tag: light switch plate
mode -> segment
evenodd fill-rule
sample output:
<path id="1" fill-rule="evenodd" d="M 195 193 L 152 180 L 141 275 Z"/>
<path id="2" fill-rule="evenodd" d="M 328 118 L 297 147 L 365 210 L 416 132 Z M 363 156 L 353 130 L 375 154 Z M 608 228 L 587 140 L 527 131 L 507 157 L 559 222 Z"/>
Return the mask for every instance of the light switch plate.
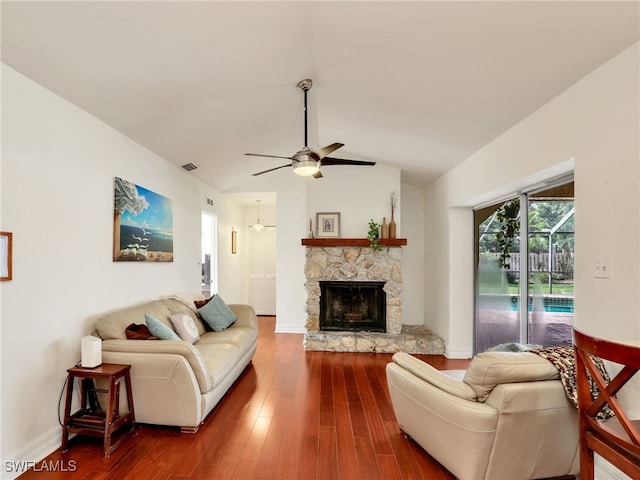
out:
<path id="1" fill-rule="evenodd" d="M 608 257 L 598 256 L 600 257 L 595 257 L 594 262 L 594 278 L 611 278 L 612 274 L 612 263 Z"/>

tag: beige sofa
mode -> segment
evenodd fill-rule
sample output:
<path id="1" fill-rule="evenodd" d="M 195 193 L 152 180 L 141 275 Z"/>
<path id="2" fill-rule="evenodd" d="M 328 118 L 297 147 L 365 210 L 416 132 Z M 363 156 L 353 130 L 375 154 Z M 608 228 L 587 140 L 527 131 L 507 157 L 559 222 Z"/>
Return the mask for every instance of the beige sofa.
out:
<path id="1" fill-rule="evenodd" d="M 173 426 L 179 426 L 183 432 L 195 432 L 207 416 L 249 364 L 257 348 L 258 324 L 254 309 L 248 305 L 230 304 L 229 308 L 236 314 L 237 320 L 228 328 L 220 332 L 209 331 L 197 314 L 192 301 L 203 297 L 182 295 L 157 300 L 115 311 L 100 318 L 96 325 L 96 333 L 102 340 L 102 358 L 105 363 L 130 364 L 136 421 L 140 423 Z M 186 341 L 164 340 L 127 340 L 125 330 L 130 323 L 145 324 L 145 312 L 171 328 L 170 315 L 178 313 L 187 313 L 194 320 L 201 338 L 194 344 Z"/>
<path id="2" fill-rule="evenodd" d="M 487 352 L 474 357 L 466 371 L 439 371 L 407 353 L 397 353 L 387 367 L 388 387 L 397 420 L 403 432 L 412 438 L 432 456 L 460 480 L 504 480 L 535 479 L 576 474 L 579 470 L 578 411 L 567 398 L 557 370 L 550 362 L 531 352 Z"/>

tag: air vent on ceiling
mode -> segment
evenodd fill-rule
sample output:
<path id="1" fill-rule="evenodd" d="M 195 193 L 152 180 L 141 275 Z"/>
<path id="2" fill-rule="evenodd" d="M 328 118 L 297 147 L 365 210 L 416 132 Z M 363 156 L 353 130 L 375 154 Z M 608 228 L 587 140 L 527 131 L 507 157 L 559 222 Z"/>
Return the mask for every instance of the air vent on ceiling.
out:
<path id="1" fill-rule="evenodd" d="M 186 170 L 186 171 L 190 171 L 194 170 L 198 168 L 195 164 L 191 163 L 187 163 L 187 164 L 182 165 L 182 168 Z"/>

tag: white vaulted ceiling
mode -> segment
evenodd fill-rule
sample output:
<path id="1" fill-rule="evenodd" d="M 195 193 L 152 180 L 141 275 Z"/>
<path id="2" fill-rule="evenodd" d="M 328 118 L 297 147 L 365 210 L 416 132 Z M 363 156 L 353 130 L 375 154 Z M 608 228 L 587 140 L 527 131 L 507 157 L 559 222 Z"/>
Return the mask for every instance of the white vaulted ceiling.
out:
<path id="1" fill-rule="evenodd" d="M 403 180 L 418 185 L 428 184 L 639 38 L 639 2 L 527 2 L 191 2 L 181 1 L 77 2 L 2 2 L 2 61 L 85 110 L 174 164 L 194 163 L 200 167 L 192 173 L 224 193 L 257 180 L 249 174 L 287 163 L 281 160 L 245 157 L 245 151 L 290 156 L 303 146 L 302 97 L 295 84 L 305 77 L 315 81 L 309 95 L 309 146 L 314 148 L 338 141 L 346 144 L 333 157 L 375 161 L 402 168 Z M 293 175 L 287 168 L 267 175 Z"/>

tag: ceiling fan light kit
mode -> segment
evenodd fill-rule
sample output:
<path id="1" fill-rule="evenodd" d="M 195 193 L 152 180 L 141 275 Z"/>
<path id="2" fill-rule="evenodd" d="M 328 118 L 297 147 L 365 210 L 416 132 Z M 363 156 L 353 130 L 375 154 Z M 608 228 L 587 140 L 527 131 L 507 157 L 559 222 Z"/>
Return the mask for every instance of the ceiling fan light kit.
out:
<path id="1" fill-rule="evenodd" d="M 329 154 L 345 145 L 337 142 L 315 150 L 311 150 L 308 146 L 307 117 L 307 93 L 313 83 L 311 79 L 304 79 L 297 83 L 297 88 L 304 93 L 304 147 L 291 157 L 273 155 L 250 153 L 246 153 L 247 156 L 256 156 L 270 158 L 280 158 L 292 160 L 290 164 L 283 165 L 253 174 L 253 176 L 261 175 L 272 171 L 291 166 L 296 174 L 303 176 L 312 176 L 316 178 L 322 178 L 321 167 L 324 165 L 345 165 L 374 166 L 375 162 L 360 161 L 335 158 L 328 157 Z"/>
<path id="2" fill-rule="evenodd" d="M 320 169 L 319 162 L 311 160 L 305 160 L 303 161 L 299 161 L 294 164 L 293 167 L 295 173 L 302 176 L 313 176 L 319 173 Z"/>
<path id="3" fill-rule="evenodd" d="M 318 174 L 320 170 L 320 161 L 313 158 L 312 152 L 303 150 L 294 155 L 294 161 L 292 162 L 292 166 L 295 173 L 302 176 L 312 176 Z"/>

